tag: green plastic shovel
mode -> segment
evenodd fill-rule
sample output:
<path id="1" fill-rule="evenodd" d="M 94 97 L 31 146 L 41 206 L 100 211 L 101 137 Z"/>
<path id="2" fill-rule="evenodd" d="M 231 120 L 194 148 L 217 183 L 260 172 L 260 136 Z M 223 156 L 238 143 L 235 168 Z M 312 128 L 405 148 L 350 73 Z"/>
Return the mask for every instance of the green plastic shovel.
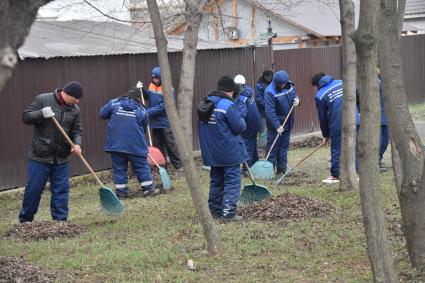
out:
<path id="1" fill-rule="evenodd" d="M 254 203 L 259 202 L 271 196 L 272 194 L 268 189 L 266 186 L 264 186 L 256 184 L 251 172 L 247 163 L 245 163 L 245 165 L 248 171 L 250 179 L 253 183 L 250 185 L 245 185 L 242 190 L 241 193 L 240 197 L 239 202 L 241 205 L 246 205 Z"/>
<path id="2" fill-rule="evenodd" d="M 124 207 L 122 203 L 111 189 L 105 186 L 101 181 L 88 163 L 82 155 L 83 154 L 78 154 L 79 157 L 84 164 L 90 172 L 93 175 L 97 182 L 101 187 L 99 190 L 100 200 L 101 206 L 104 212 L 108 214 L 115 215 L 120 215 L 123 211 Z M 51 119 L 70 145 L 73 147 L 75 146 L 67 134 L 59 123 L 53 115 Z"/>

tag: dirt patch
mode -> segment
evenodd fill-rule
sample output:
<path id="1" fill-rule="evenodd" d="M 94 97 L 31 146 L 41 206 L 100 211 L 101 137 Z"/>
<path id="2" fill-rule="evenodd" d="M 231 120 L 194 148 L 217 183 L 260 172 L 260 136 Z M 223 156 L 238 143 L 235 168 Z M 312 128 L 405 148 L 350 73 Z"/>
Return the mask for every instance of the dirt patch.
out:
<path id="1" fill-rule="evenodd" d="M 302 185 L 307 184 L 313 184 L 314 182 L 308 174 L 304 172 L 300 171 L 294 171 L 290 173 L 289 173 L 284 179 L 281 184 L 292 186 Z"/>
<path id="2" fill-rule="evenodd" d="M 34 283 L 45 282 L 53 282 L 57 276 L 56 272 L 48 270 L 44 268 L 32 265 L 28 261 L 22 257 L 18 258 L 14 257 L 8 257 L 0 256 L 0 282 L 30 282 Z"/>
<path id="3" fill-rule="evenodd" d="M 313 137 L 310 137 L 300 141 L 293 142 L 290 144 L 290 148 L 294 149 L 295 148 L 303 148 L 307 147 L 314 148 L 318 146 L 323 142 L 323 138 L 315 136 L 311 136 Z"/>
<path id="4" fill-rule="evenodd" d="M 61 221 L 37 221 L 31 222 L 22 223 L 15 225 L 9 230 L 5 233 L 7 238 L 15 239 L 34 240 L 43 240 L 56 238 L 61 237 L 73 237 L 87 231 L 86 228 L 79 225 L 67 222 Z"/>
<path id="5" fill-rule="evenodd" d="M 248 206 L 239 208 L 239 212 L 248 220 L 255 220 L 272 221 L 285 222 L 288 220 L 304 219 L 314 217 L 323 217 L 333 210 L 332 206 L 326 203 L 322 203 L 316 200 L 298 196 L 288 193 L 283 193 L 285 194 L 270 198 L 262 202 Z"/>

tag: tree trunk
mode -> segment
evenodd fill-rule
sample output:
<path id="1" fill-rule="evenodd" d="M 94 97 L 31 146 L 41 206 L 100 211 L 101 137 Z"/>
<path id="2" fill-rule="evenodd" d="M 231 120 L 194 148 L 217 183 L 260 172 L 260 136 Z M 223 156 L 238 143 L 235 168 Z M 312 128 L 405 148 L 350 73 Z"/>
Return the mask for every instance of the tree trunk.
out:
<path id="1" fill-rule="evenodd" d="M 198 176 L 200 175 L 199 170 L 195 166 L 193 158 L 192 150 L 188 145 L 188 138 L 179 126 L 181 123 L 172 94 L 171 77 L 171 73 L 169 65 L 167 50 L 167 41 L 164 34 L 162 22 L 160 20 L 159 10 L 155 0 L 147 0 L 148 8 L 152 21 L 158 53 L 158 59 L 161 70 L 161 74 L 164 91 L 164 97 L 167 114 L 170 122 L 171 128 L 175 137 L 179 152 L 182 158 L 184 167 L 186 182 L 187 182 L 196 211 L 199 216 L 205 238 L 206 238 L 208 251 L 210 255 L 215 255 L 222 252 L 222 246 L 218 230 L 208 209 L 206 202 L 203 198 L 199 190 L 201 186 Z M 193 111 L 186 107 L 184 111 Z"/>
<path id="2" fill-rule="evenodd" d="M 16 51 L 23 43 L 37 14 L 38 9 L 42 6 L 51 1 L 52 0 L 2 0 L 0 3 L 0 25 L 1 29 L 0 34 L 0 92 L 12 74 L 12 71 L 17 61 Z"/>
<path id="3" fill-rule="evenodd" d="M 358 186 L 355 164 L 356 130 L 356 54 L 355 45 L 349 35 L 355 32 L 355 16 L 354 3 L 350 0 L 339 0 L 342 36 L 343 58 L 342 62 L 343 98 L 342 127 L 341 125 L 341 143 L 340 166 L 340 191 L 347 191 L 352 190 Z"/>
<path id="4" fill-rule="evenodd" d="M 425 162 L 423 145 L 414 125 L 408 109 L 405 86 L 403 80 L 400 51 L 400 38 L 405 6 L 405 0 L 394 1 L 381 0 L 380 18 L 380 62 L 385 110 L 387 114 L 393 144 L 398 153 L 398 157 L 401 161 L 401 168 L 393 165 L 395 176 L 402 180 L 396 180 L 398 195 L 407 247 L 411 263 L 415 268 L 425 270 Z"/>
<path id="5" fill-rule="evenodd" d="M 206 3 L 206 1 L 204 0 L 199 3 L 195 3 L 190 0 L 186 0 L 186 12 L 185 16 L 186 28 L 184 42 L 183 55 L 179 88 L 178 93 L 178 109 L 182 127 L 185 134 L 188 138 L 189 148 L 193 151 L 193 134 L 192 125 L 193 127 L 192 115 L 194 91 L 194 86 L 195 70 L 198 36 L 201 20 L 202 22 L 202 10 Z"/>
<path id="6" fill-rule="evenodd" d="M 378 155 L 380 136 L 380 108 L 378 84 L 376 69 L 377 63 L 377 50 L 378 40 L 377 36 L 378 26 L 378 0 L 361 0 L 360 9 L 359 25 L 354 37 L 356 46 L 357 58 L 357 68 L 360 81 L 361 101 L 362 112 L 360 129 L 359 150 L 359 160 L 360 190 L 363 218 L 368 249 L 369 256 L 371 263 L 374 281 L 377 282 L 396 282 L 397 278 L 393 269 L 393 262 L 387 241 L 386 230 L 382 205 L 382 196 L 379 185 L 379 160 Z"/>

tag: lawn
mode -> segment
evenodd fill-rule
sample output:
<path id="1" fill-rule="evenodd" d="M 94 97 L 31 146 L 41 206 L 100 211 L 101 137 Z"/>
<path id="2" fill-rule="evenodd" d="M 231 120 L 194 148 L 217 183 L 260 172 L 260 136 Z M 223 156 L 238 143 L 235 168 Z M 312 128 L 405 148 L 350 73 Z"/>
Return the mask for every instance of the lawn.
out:
<path id="1" fill-rule="evenodd" d="M 413 120 L 416 121 L 425 122 L 425 104 L 415 104 L 413 105 L 409 105 L 409 110 Z"/>
<path id="2" fill-rule="evenodd" d="M 152 282 L 159 273 L 163 282 L 371 282 L 371 271 L 367 253 L 358 191 L 339 193 L 336 185 L 322 185 L 320 180 L 328 175 L 329 149 L 322 149 L 308 161 L 299 168 L 309 174 L 314 183 L 310 184 L 272 188 L 274 196 L 286 192 L 315 199 L 332 205 L 335 209 L 325 217 L 299 220 L 286 223 L 247 221 L 225 224 L 217 222 L 224 246 L 224 254 L 211 258 L 206 253 L 201 226 L 195 215 L 188 190 L 182 177 L 174 180 L 175 191 L 152 198 L 136 198 L 125 200 L 126 211 L 121 217 L 109 217 L 99 212 L 97 186 L 83 178 L 74 179 L 70 203 L 70 222 L 86 227 L 88 231 L 75 237 L 33 241 L 13 240 L 5 238 L 0 242 L 0 256 L 24 256 L 32 264 L 60 272 L 59 282 L 70 281 L 103 282 Z M 406 281 L 412 276 L 405 253 L 404 242 L 399 229 L 400 214 L 391 171 L 380 175 L 382 179 L 383 200 L 387 219 L 388 233 L 397 270 Z M 2 236 L 16 223 L 23 193 L 0 195 L 0 232 Z M 50 220 L 49 205 L 50 193 L 45 192 L 36 220 Z M 293 163 L 312 149 L 290 150 L 289 163 Z M 208 172 L 201 171 L 202 185 L 200 189 L 206 198 L 208 190 Z M 187 270 L 187 259 L 194 260 L 196 271 Z M 132 187 L 136 189 L 136 183 L 132 179 Z M 244 183 L 250 182 L 245 178 Z"/>

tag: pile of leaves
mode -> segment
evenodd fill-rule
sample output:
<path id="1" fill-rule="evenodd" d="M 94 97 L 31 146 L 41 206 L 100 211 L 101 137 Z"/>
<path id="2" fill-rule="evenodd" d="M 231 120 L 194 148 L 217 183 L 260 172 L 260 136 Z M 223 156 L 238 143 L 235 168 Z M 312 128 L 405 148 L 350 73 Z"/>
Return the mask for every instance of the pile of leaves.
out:
<path id="1" fill-rule="evenodd" d="M 296 186 L 306 184 L 311 184 L 314 182 L 313 181 L 307 173 L 300 171 L 292 171 L 284 178 L 281 184 L 292 186 Z"/>
<path id="2" fill-rule="evenodd" d="M 14 225 L 11 229 L 6 232 L 6 237 L 13 239 L 36 240 L 41 240 L 52 239 L 60 237 L 72 237 L 80 234 L 87 231 L 86 228 L 79 225 L 63 221 L 35 221 L 33 222 L 27 222 Z"/>
<path id="3" fill-rule="evenodd" d="M 278 196 L 267 199 L 262 202 L 239 208 L 239 212 L 243 215 L 245 219 L 252 220 L 274 221 L 283 222 L 290 220 L 303 219 L 315 217 L 323 217 L 332 211 L 333 207 L 326 203 L 322 203 L 316 200 L 287 193 L 285 193 Z"/>
<path id="4" fill-rule="evenodd" d="M 295 148 L 303 148 L 307 147 L 314 148 L 318 146 L 323 142 L 323 138 L 321 137 L 313 136 L 311 137 L 310 137 L 300 141 L 293 142 L 290 144 L 290 148 L 294 149 Z"/>
<path id="5" fill-rule="evenodd" d="M 0 282 L 30 282 L 34 283 L 45 282 L 51 282 L 55 281 L 57 275 L 54 271 L 50 271 L 41 267 L 35 266 L 30 264 L 26 259 L 22 257 L 18 258 L 14 257 L 8 257 L 0 256 Z"/>

